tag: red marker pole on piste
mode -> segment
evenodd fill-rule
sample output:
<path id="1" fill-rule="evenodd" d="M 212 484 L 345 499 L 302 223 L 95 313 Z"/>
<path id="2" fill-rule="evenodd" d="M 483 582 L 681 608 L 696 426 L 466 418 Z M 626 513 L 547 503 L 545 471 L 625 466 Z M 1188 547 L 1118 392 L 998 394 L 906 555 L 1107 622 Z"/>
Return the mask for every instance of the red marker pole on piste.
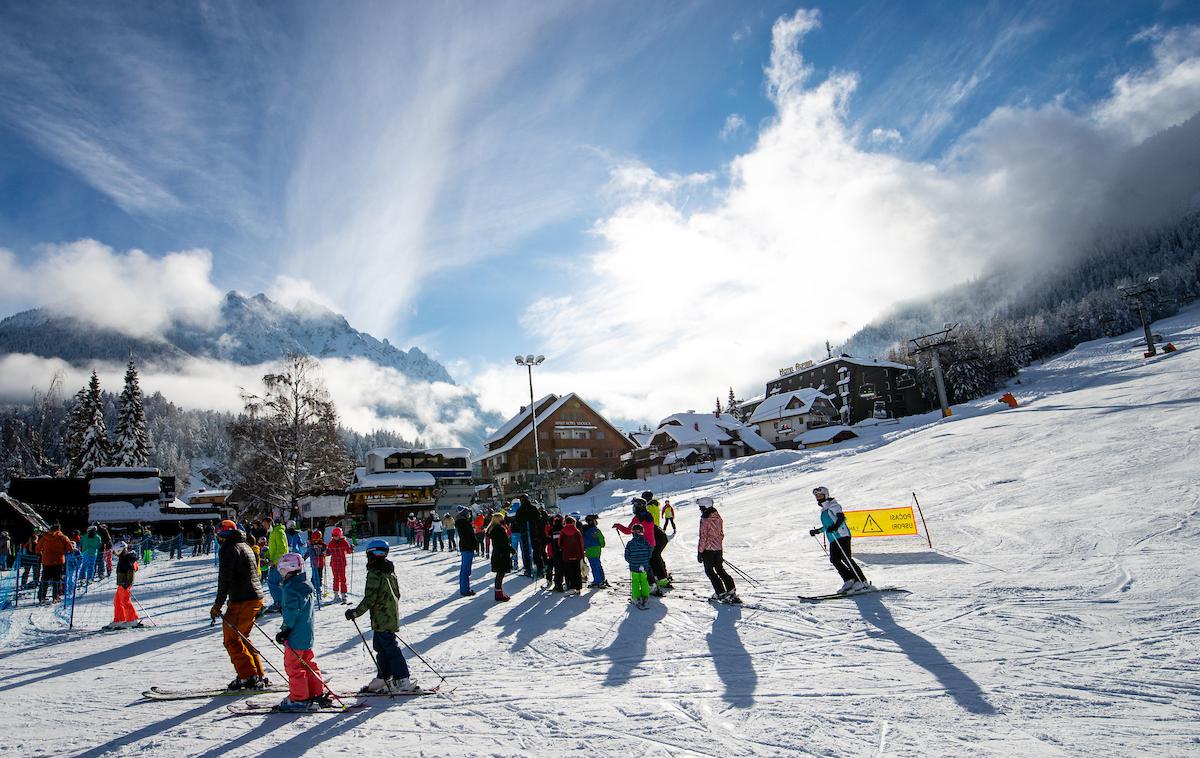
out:
<path id="1" fill-rule="evenodd" d="M 929 548 L 932 549 L 931 537 L 925 521 L 919 501 L 915 492 L 913 492 L 912 495 L 917 508 L 918 513 L 921 519 L 922 525 L 926 535 Z"/>

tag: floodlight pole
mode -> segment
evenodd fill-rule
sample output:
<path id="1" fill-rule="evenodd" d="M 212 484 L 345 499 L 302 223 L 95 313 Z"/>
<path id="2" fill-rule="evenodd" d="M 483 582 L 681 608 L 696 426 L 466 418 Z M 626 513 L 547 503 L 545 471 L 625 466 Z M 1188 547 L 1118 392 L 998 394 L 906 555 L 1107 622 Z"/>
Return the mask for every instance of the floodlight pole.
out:
<path id="1" fill-rule="evenodd" d="M 539 354 L 536 358 L 532 355 L 524 357 L 517 356 L 515 360 L 517 364 L 527 367 L 530 396 L 530 406 L 532 422 L 532 432 L 534 441 L 535 453 L 535 469 L 536 475 L 540 478 L 541 473 L 540 462 L 540 448 L 538 440 L 537 431 L 536 407 L 532 379 L 532 367 L 543 362 L 545 358 Z"/>

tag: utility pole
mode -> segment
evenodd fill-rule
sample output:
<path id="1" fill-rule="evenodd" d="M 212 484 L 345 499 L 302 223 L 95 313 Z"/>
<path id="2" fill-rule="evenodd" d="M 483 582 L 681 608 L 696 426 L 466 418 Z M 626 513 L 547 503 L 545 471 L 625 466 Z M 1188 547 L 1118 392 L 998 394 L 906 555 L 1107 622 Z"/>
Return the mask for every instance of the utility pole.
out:
<path id="1" fill-rule="evenodd" d="M 1143 356 L 1147 358 L 1157 355 L 1157 351 L 1154 343 L 1146 301 L 1148 297 L 1154 293 L 1154 284 L 1159 277 L 1152 277 L 1144 283 L 1119 287 L 1118 288 L 1122 295 L 1134 305 L 1142 322 L 1146 344 L 1146 350 Z"/>
<path id="2" fill-rule="evenodd" d="M 952 415 L 947 398 L 939 356 L 938 349 L 953 343 L 950 334 L 959 324 L 948 325 L 942 330 L 908 340 L 913 344 L 915 354 L 926 352 L 930 353 L 935 382 L 937 390 L 943 418 L 948 417 Z"/>

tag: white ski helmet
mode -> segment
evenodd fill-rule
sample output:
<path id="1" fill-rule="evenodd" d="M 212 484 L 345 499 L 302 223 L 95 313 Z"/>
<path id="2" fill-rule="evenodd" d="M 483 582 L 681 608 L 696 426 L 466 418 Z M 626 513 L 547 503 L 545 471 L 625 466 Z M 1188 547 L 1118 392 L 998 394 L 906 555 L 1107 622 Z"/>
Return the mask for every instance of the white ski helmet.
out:
<path id="1" fill-rule="evenodd" d="M 820 502 L 830 498 L 829 491 L 825 486 L 818 486 L 812 491 L 818 502 Z"/>
<path id="2" fill-rule="evenodd" d="M 303 559 L 299 554 L 289 552 L 281 556 L 277 562 L 277 569 L 281 576 L 285 577 L 291 574 L 299 572 L 303 570 Z"/>
<path id="3" fill-rule="evenodd" d="M 116 555 L 120 555 L 124 553 L 128 546 L 126 542 L 122 541 L 116 541 L 112 546 L 112 552 Z"/>

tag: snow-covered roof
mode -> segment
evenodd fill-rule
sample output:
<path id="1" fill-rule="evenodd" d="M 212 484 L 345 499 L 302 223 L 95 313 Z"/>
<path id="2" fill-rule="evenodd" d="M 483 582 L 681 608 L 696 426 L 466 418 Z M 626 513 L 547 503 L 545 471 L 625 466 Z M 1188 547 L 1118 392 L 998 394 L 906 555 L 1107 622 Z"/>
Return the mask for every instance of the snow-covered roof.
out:
<path id="1" fill-rule="evenodd" d="M 683 461 L 692 455 L 697 454 L 698 451 L 692 447 L 681 447 L 667 454 L 663 460 L 663 465 L 669 465 L 679 461 Z"/>
<path id="2" fill-rule="evenodd" d="M 817 362 L 810 366 L 792 373 L 802 373 L 814 370 L 833 363 L 842 363 L 866 367 L 882 367 L 900 370 L 915 370 L 914 366 L 876 358 L 865 358 L 846 355 L 839 355 Z M 787 377 L 775 377 L 770 382 L 775 382 Z"/>
<path id="3" fill-rule="evenodd" d="M 530 418 L 531 411 L 531 407 L 526 407 L 525 409 L 507 421 L 484 441 L 485 446 L 501 440 L 506 436 L 517 428 L 521 424 Z M 532 407 L 541 407 L 544 403 L 555 399 L 555 396 L 551 394 L 539 399 Z"/>
<path id="4" fill-rule="evenodd" d="M 4 501 L 9 507 L 20 515 L 33 528 L 45 531 L 49 530 L 49 525 L 36 511 L 33 507 L 25 503 L 10 496 L 6 493 L 0 491 L 0 500 Z"/>
<path id="5" fill-rule="evenodd" d="M 700 448 L 726 444 L 738 439 L 756 452 L 765 452 L 774 450 L 773 446 L 757 434 L 755 430 L 727 413 L 718 417 L 713 414 L 688 412 L 675 414 L 664 419 L 654 433 L 654 438 L 661 434 L 666 434 L 680 447 L 688 446 Z"/>
<path id="6" fill-rule="evenodd" d="M 158 468 L 152 467 L 137 467 L 107 466 L 107 467 L 95 467 L 92 472 L 93 476 L 122 476 L 139 475 L 145 477 L 157 477 L 160 473 Z"/>
<path id="7" fill-rule="evenodd" d="M 220 497 L 229 498 L 232 494 L 232 490 L 228 489 L 201 489 L 186 493 L 183 498 L 184 503 L 191 504 L 195 498 L 205 497 L 222 498 Z"/>
<path id="8" fill-rule="evenodd" d="M 528 423 L 504 445 L 494 450 L 489 450 L 480 456 L 480 460 L 488 459 L 510 451 L 532 431 L 532 423 Z M 539 413 L 539 417 L 548 417 L 558 410 L 569 400 L 575 398 L 575 393 L 568 393 L 553 402 L 549 407 Z M 503 434 L 498 436 L 492 435 L 496 439 L 489 438 L 490 442 L 503 438 Z M 548 398 L 554 397 L 552 395 L 538 401 L 538 405 Z M 519 416 L 528 419 L 528 414 L 519 414 Z M 512 431 L 511 427 L 505 434 Z"/>
<path id="9" fill-rule="evenodd" d="M 837 436 L 844 433 L 852 437 L 859 436 L 847 426 L 841 425 L 834 425 L 809 430 L 797 436 L 794 440 L 803 445 L 820 444 L 818 443 L 828 442 Z"/>
<path id="10" fill-rule="evenodd" d="M 814 388 L 802 388 L 797 390 L 775 394 L 764 399 L 755 410 L 749 420 L 750 423 L 759 423 L 767 421 L 798 416 L 810 412 L 812 403 L 821 398 L 832 401 L 829 396 Z M 798 406 L 791 409 L 786 408 L 794 400 L 799 400 Z"/>
<path id="11" fill-rule="evenodd" d="M 94 478 L 89 481 L 89 493 L 92 497 L 101 496 L 125 496 L 129 495 L 152 496 L 158 497 L 161 488 L 160 479 L 156 476 L 138 478 L 118 477 Z"/>
<path id="12" fill-rule="evenodd" d="M 380 488 L 415 487 L 435 487 L 436 481 L 433 475 L 427 472 L 401 472 L 397 471 L 368 474 L 358 477 L 354 483 L 349 486 L 348 491 L 357 491 Z"/>
<path id="13" fill-rule="evenodd" d="M 629 434 L 629 438 L 639 447 L 647 447 L 654 436 L 654 431 L 638 431 Z"/>
<path id="14" fill-rule="evenodd" d="M 191 507 L 177 500 L 172 507 L 173 513 L 164 513 L 156 503 L 149 503 L 138 507 L 127 501 L 114 500 L 93 503 L 88 506 L 89 521 L 111 523 L 148 522 L 183 520 L 202 520 L 214 518 L 214 514 L 209 509 L 195 508 L 196 513 L 190 513 Z"/>
<path id="15" fill-rule="evenodd" d="M 367 452 L 367 456 L 374 455 L 385 458 L 397 453 L 406 453 L 419 452 L 431 455 L 441 455 L 446 458 L 459 457 L 471 458 L 471 452 L 468 448 L 460 447 L 445 447 L 441 448 L 378 448 L 372 449 Z"/>

